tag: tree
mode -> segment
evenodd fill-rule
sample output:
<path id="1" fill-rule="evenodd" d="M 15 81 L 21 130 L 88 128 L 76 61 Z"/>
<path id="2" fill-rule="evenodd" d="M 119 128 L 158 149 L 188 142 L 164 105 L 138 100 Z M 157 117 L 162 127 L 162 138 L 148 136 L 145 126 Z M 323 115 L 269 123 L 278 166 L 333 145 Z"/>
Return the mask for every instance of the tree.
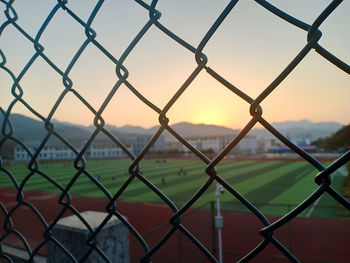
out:
<path id="1" fill-rule="evenodd" d="M 342 128 L 332 135 L 332 136 L 314 141 L 313 144 L 320 148 L 322 148 L 328 150 L 338 150 L 342 149 L 347 148 L 350 146 L 350 125 L 347 125 Z"/>
<path id="2" fill-rule="evenodd" d="M 4 159 L 13 159 L 14 157 L 14 150 L 16 143 L 12 140 L 8 139 L 4 139 L 6 140 L 2 143 L 2 145 L 0 149 L 0 156 Z M 0 141 L 1 143 L 4 137 L 1 134 L 0 136 Z"/>

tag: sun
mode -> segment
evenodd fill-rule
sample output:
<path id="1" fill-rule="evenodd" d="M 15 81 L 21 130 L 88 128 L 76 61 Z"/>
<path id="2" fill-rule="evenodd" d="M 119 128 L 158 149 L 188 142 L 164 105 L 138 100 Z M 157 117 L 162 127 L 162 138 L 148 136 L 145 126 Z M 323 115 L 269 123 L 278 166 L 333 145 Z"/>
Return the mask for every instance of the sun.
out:
<path id="1" fill-rule="evenodd" d="M 192 120 L 193 123 L 203 124 L 212 125 L 227 126 L 227 118 L 226 114 L 222 112 L 218 109 L 216 109 L 210 108 L 212 109 L 205 110 L 201 110 L 201 111 L 196 113 Z"/>

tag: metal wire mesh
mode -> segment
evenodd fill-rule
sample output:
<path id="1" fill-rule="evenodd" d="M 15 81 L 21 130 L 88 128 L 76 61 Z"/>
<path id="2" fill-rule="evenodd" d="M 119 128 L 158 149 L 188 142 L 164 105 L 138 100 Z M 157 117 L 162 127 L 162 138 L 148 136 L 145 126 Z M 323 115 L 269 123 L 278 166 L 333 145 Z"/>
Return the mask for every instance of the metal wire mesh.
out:
<path id="1" fill-rule="evenodd" d="M 29 263 L 33 261 L 39 250 L 49 242 L 53 242 L 62 249 L 73 262 L 77 262 L 73 255 L 52 235 L 51 231 L 61 217 L 67 210 L 72 212 L 86 225 L 91 234 L 86 244 L 90 249 L 82 256 L 79 262 L 84 262 L 94 250 L 107 262 L 111 262 L 96 244 L 96 236 L 112 216 L 116 217 L 123 222 L 142 245 L 144 252 L 141 262 L 150 262 L 154 254 L 178 231 L 186 236 L 210 262 L 218 262 L 214 256 L 181 222 L 181 217 L 212 184 L 219 183 L 257 217 L 266 226 L 260 230 L 262 242 L 239 261 L 246 262 L 257 256 L 268 244 L 272 244 L 292 262 L 300 262 L 274 235 L 274 232 L 292 220 L 323 195 L 328 194 L 349 210 L 350 202 L 332 187 L 332 174 L 350 160 L 350 150 L 327 167 L 312 156 L 294 144 L 264 119 L 261 103 L 278 88 L 281 83 L 312 50 L 337 67 L 346 74 L 350 74 L 350 66 L 327 50 L 318 43 L 322 35 L 319 27 L 336 8 L 341 4 L 341 0 L 334 0 L 329 4 L 311 25 L 301 21 L 264 0 L 254 0 L 260 6 L 291 25 L 307 33 L 307 42 L 303 48 L 261 93 L 255 99 L 228 81 L 212 68 L 207 65 L 208 60 L 203 50 L 222 23 L 232 11 L 238 1 L 230 1 L 209 29 L 196 47 L 174 33 L 161 23 L 161 14 L 157 7 L 158 0 L 153 0 L 150 5 L 141 0 L 135 0 L 149 15 L 148 21 L 132 40 L 118 60 L 96 38 L 97 34 L 93 28 L 92 23 L 105 1 L 98 1 L 86 22 L 67 6 L 67 0 L 58 0 L 35 36 L 31 35 L 16 23 L 18 16 L 13 4 L 14 0 L 0 0 L 7 20 L 0 26 L 0 34 L 12 27 L 34 46 L 35 52 L 17 76 L 6 64 L 6 55 L 0 48 L 0 68 L 13 80 L 11 92 L 14 99 L 7 109 L 0 108 L 3 117 L 0 146 L 11 140 L 25 149 L 30 156 L 29 171 L 24 180 L 18 182 L 15 175 L 4 166 L 1 159 L 0 169 L 13 183 L 18 192 L 16 205 L 9 212 L 1 202 L 1 212 L 5 218 L 3 233 L 0 238 L 1 242 L 10 234 L 16 235 L 24 245 L 30 258 Z M 216 167 L 225 157 L 258 122 L 272 134 L 319 171 L 315 178 L 318 189 L 291 211 L 275 222 L 270 222 L 260 210 L 252 204 L 231 185 L 216 173 Z M 251 119 L 240 132 L 218 155 L 211 159 L 194 147 L 180 134 L 170 127 L 167 114 L 174 104 L 201 72 L 205 72 L 250 106 Z M 129 70 L 122 64 L 152 27 L 156 27 L 169 39 L 192 53 L 197 66 L 162 109 L 152 103 L 128 81 Z M 140 162 L 164 131 L 168 131 L 206 165 L 207 180 L 180 209 L 141 173 Z M 133 94 L 148 107 L 158 114 L 160 126 L 146 146 L 138 155 L 134 155 L 120 139 L 110 133 L 106 127 L 102 114 L 114 96 L 118 93 L 118 88 L 125 84 Z M 174 213 L 168 221 L 173 225 L 158 243 L 151 248 L 134 227 L 121 216 L 115 203 L 135 178 L 140 181 L 163 200 Z M 99 108 L 95 109 L 74 87 L 70 74 L 79 58 L 90 44 L 100 50 L 108 60 L 115 64 L 115 70 L 118 80 L 110 91 Z M 96 137 L 101 133 L 105 135 L 124 151 L 132 163 L 129 168 L 129 176 L 117 192 L 111 193 L 86 169 L 86 161 L 83 156 Z M 45 48 L 41 43 L 41 37 L 58 10 L 63 10 L 80 26 L 85 30 L 85 40 L 66 68 L 62 69 L 45 54 Z M 24 92 L 19 82 L 39 57 L 60 76 L 65 87 L 47 116 L 40 115 L 23 97 Z M 55 130 L 52 118 L 67 94 L 73 94 L 94 116 L 95 130 L 83 147 L 79 150 Z M 70 190 L 78 179 L 85 175 L 92 183 L 96 185 L 109 201 L 106 210 L 108 216 L 96 231 L 92 231 L 88 224 L 71 203 Z M 74 161 L 75 173 L 65 188 L 41 170 L 37 158 L 47 142 L 53 136 L 68 147 L 76 156 Z M 30 203 L 25 200 L 22 191 L 28 180 L 35 175 L 39 175 L 61 191 L 59 202 L 61 210 L 54 221 L 47 223 L 42 215 L 46 211 L 39 211 Z M 16 104 L 21 104 L 45 124 L 46 135 L 34 153 L 18 138 L 14 137 L 14 131 L 11 121 L 11 111 Z M 45 240 L 37 247 L 31 249 L 24 236 L 13 227 L 11 217 L 20 206 L 26 206 L 38 218 L 45 229 L 43 235 Z M 0 245 L 0 257 L 9 262 L 13 262 L 2 250 Z"/>

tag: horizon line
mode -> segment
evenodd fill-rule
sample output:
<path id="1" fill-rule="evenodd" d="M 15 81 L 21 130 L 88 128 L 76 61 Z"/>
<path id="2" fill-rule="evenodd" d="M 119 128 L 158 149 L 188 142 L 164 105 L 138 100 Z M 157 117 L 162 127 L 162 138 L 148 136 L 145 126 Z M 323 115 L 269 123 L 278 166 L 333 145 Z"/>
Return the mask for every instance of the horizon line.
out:
<path id="1" fill-rule="evenodd" d="M 290 119 L 282 121 L 274 121 L 269 123 L 271 124 L 278 123 L 295 122 L 299 122 L 306 121 L 310 122 L 314 124 L 321 123 L 336 123 L 340 124 L 344 126 L 349 125 L 338 121 L 314 121 L 304 118 L 305 119 L 295 120 L 290 120 Z M 243 128 L 232 128 L 226 125 L 215 124 L 203 123 L 204 122 L 197 123 L 189 121 L 183 120 L 170 125 L 171 126 L 179 124 L 184 123 L 195 125 L 213 126 L 225 128 L 235 130 L 239 130 Z M 136 127 L 144 129 L 151 129 L 155 127 L 159 127 L 160 125 L 159 124 L 150 126 L 144 126 L 136 124 L 124 124 L 120 125 L 107 123 L 104 125 L 108 125 L 113 126 L 117 128 L 122 128 L 126 126 Z M 58 122 L 65 123 L 73 125 L 88 127 L 94 126 L 92 122 L 90 125 L 76 123 L 69 121 L 60 120 L 56 118 L 53 118 L 52 121 L 56 121 Z M 16 112 L 12 112 L 11 114 L 16 114 L 21 115 L 28 118 L 39 121 L 43 121 L 41 119 L 36 117 L 35 115 L 31 116 Z M 253 127 L 256 128 L 264 128 L 263 126 L 261 127 Z M 256 124 L 261 125 L 259 122 Z"/>

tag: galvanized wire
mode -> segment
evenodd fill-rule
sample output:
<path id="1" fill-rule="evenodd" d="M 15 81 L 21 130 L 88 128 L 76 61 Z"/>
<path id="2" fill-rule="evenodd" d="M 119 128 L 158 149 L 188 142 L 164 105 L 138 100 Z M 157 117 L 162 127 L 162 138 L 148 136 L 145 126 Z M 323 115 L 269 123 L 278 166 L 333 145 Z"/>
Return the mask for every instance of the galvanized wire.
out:
<path id="1" fill-rule="evenodd" d="M 70 258 L 71 262 L 84 262 L 94 250 L 99 253 L 105 262 L 111 262 L 97 245 L 97 235 L 112 216 L 120 219 L 142 245 L 144 252 L 141 262 L 151 262 L 153 254 L 159 250 L 176 231 L 180 231 L 212 262 L 218 262 L 215 257 L 181 222 L 181 217 L 202 195 L 211 185 L 219 183 L 257 217 L 265 225 L 260 231 L 262 242 L 239 261 L 246 262 L 257 256 L 269 243 L 278 249 L 292 262 L 300 262 L 274 235 L 274 231 L 288 223 L 321 197 L 327 193 L 346 208 L 350 210 L 350 202 L 332 187 L 332 174 L 350 160 L 350 151 L 348 151 L 330 165 L 326 166 L 296 145 L 264 119 L 261 103 L 278 88 L 281 83 L 312 50 L 347 74 L 350 74 L 350 66 L 327 50 L 318 43 L 322 35 L 319 27 L 335 9 L 341 4 L 342 0 L 334 0 L 321 12 L 315 21 L 310 25 L 283 11 L 265 0 L 255 0 L 255 2 L 285 22 L 304 31 L 307 36 L 307 43 L 281 72 L 255 99 L 228 81 L 217 71 L 209 66 L 207 56 L 202 52 L 222 23 L 235 7 L 238 0 L 230 1 L 203 37 L 196 48 L 161 23 L 161 13 L 157 8 L 158 0 L 153 0 L 150 5 L 141 0 L 134 0 L 150 15 L 148 20 L 117 60 L 96 38 L 97 32 L 92 28 L 92 24 L 104 1 L 99 0 L 86 22 L 67 6 L 67 0 L 58 0 L 35 36 L 29 35 L 17 22 L 18 16 L 13 4 L 14 0 L 0 0 L 7 20 L 0 26 L 0 35 L 11 26 L 34 46 L 34 53 L 17 76 L 6 64 L 6 55 L 0 48 L 0 69 L 13 80 L 11 91 L 13 99 L 7 109 L 0 108 L 3 117 L 0 146 L 10 141 L 24 148 L 30 156 L 28 167 L 29 171 L 25 178 L 19 182 L 14 174 L 5 167 L 2 159 L 0 159 L 0 170 L 10 179 L 17 190 L 16 205 L 8 211 L 4 204 L 0 203 L 1 213 L 5 219 L 3 223 L 3 230 L 0 239 L 0 257 L 9 263 L 14 261 L 3 252 L 2 243 L 10 233 L 16 235 L 23 245 L 32 263 L 40 249 L 49 242 L 53 242 Z M 311 195 L 291 211 L 275 222 L 270 222 L 264 214 L 216 172 L 215 168 L 258 122 L 265 127 L 268 131 L 318 170 L 315 180 L 318 187 Z M 250 106 L 251 119 L 240 132 L 218 155 L 211 159 L 193 146 L 180 134 L 170 127 L 167 114 L 174 104 L 201 72 L 205 72 Z M 192 72 L 163 108 L 152 103 L 128 80 L 129 70 L 122 64 L 152 27 L 156 27 L 166 36 L 192 53 L 197 65 Z M 205 172 L 208 176 L 207 180 L 189 200 L 180 208 L 144 176 L 139 165 L 152 146 L 165 131 L 169 132 L 203 162 L 206 166 Z M 160 126 L 143 150 L 137 155 L 131 152 L 121 139 L 110 133 L 106 127 L 102 114 L 123 83 L 144 104 L 158 114 Z M 123 218 L 116 206 L 116 202 L 135 178 L 139 180 L 159 197 L 174 213 L 168 221 L 173 225 L 164 236 L 152 248 L 142 237 L 134 226 Z M 74 87 L 70 74 L 76 63 L 88 46 L 93 46 L 100 50 L 115 66 L 117 81 L 98 109 L 94 108 Z M 123 150 L 132 162 L 129 168 L 130 175 L 116 193 L 111 193 L 87 170 L 84 155 L 99 134 L 104 134 Z M 45 47 L 41 43 L 41 37 L 59 9 L 63 10 L 84 30 L 86 38 L 66 68 L 62 69 L 49 57 L 45 54 Z M 23 97 L 24 91 L 19 82 L 39 57 L 62 78 L 64 88 L 47 116 L 43 116 L 30 105 Z M 94 131 L 81 150 L 76 149 L 73 144 L 56 131 L 52 118 L 67 94 L 73 94 L 94 116 Z M 80 177 L 86 177 L 103 192 L 109 202 L 105 209 L 108 215 L 95 232 L 72 204 L 70 190 Z M 50 138 L 57 138 L 75 154 L 74 164 L 75 172 L 68 185 L 63 186 L 44 172 L 37 161 L 38 156 Z M 89 248 L 79 259 L 75 258 L 66 247 L 57 240 L 51 231 L 66 211 L 70 211 L 80 219 L 91 233 L 86 243 Z M 61 192 L 58 202 L 62 209 L 51 223 L 46 222 L 42 215 L 46 211 L 39 211 L 24 198 L 23 191 L 26 184 L 35 175 L 39 175 Z M 21 104 L 45 124 L 46 136 L 34 153 L 18 138 L 14 137 L 14 129 L 11 122 L 11 112 L 16 104 Z M 43 234 L 44 239 L 36 248 L 31 248 L 23 235 L 17 231 L 10 217 L 22 206 L 26 206 L 40 221 L 45 230 Z"/>

